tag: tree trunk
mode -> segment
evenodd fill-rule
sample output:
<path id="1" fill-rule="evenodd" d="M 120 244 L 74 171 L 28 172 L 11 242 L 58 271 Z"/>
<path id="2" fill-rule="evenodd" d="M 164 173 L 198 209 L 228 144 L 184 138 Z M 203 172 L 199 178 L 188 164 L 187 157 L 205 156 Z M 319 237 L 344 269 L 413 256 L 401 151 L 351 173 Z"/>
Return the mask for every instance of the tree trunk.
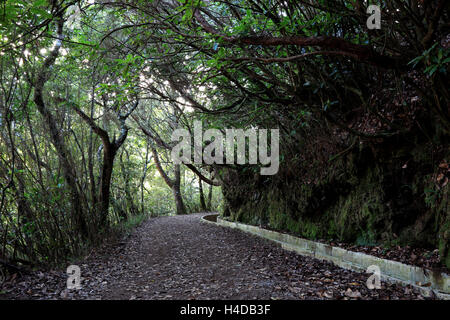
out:
<path id="1" fill-rule="evenodd" d="M 208 211 L 211 211 L 212 207 L 212 199 L 213 185 L 209 185 L 209 189 L 207 205 L 206 206 Z"/>
<path id="2" fill-rule="evenodd" d="M 83 111 L 73 104 L 71 105 L 73 109 L 92 129 L 101 138 L 103 149 L 103 162 L 101 170 L 101 177 L 99 185 L 99 192 L 98 203 L 96 203 L 96 209 L 100 211 L 99 228 L 108 228 L 107 219 L 109 207 L 111 178 L 112 176 L 114 161 L 117 151 L 125 141 L 128 133 L 128 128 L 125 123 L 126 119 L 133 111 L 138 106 L 139 100 L 137 100 L 133 107 L 124 115 L 120 113 L 118 114 L 118 118 L 120 125 L 121 132 L 119 138 L 111 142 L 107 131 L 96 125 L 92 118 L 86 115 Z"/>
<path id="3" fill-rule="evenodd" d="M 122 174 L 124 180 L 125 186 L 125 192 L 126 206 L 127 210 L 131 215 L 135 215 L 138 213 L 139 209 L 135 207 L 133 196 L 132 196 L 130 188 L 130 181 L 129 172 L 125 165 L 124 161 L 123 160 L 123 155 L 125 152 L 127 163 L 130 163 L 130 159 L 128 153 L 125 148 L 124 150 L 120 155 L 120 162 Z M 123 218 L 128 219 L 127 215 L 126 214 Z"/>
<path id="4" fill-rule="evenodd" d="M 178 187 L 174 186 L 173 188 L 172 186 L 172 192 L 174 196 L 176 207 L 176 214 L 179 215 L 183 215 L 187 213 L 184 205 L 180 190 L 180 186 L 178 184 Z"/>
<path id="5" fill-rule="evenodd" d="M 104 145 L 103 152 L 103 161 L 101 175 L 99 195 L 100 221 L 100 227 L 107 228 L 108 225 L 107 220 L 109 207 L 110 195 L 110 187 L 112 174 L 113 170 L 113 166 L 115 154 L 115 148 L 111 145 Z"/>
<path id="6" fill-rule="evenodd" d="M 177 215 L 182 215 L 187 213 L 185 208 L 181 194 L 181 178 L 180 180 L 181 174 L 180 176 L 181 171 L 181 167 L 178 163 L 178 165 L 174 165 L 174 170 L 175 178 L 173 182 L 172 191 L 174 195 L 176 206 L 176 211 Z"/>
<path id="7" fill-rule="evenodd" d="M 143 169 L 140 183 L 141 201 L 141 214 L 144 214 L 145 210 L 144 203 L 144 184 L 147 173 L 149 160 L 148 161 L 149 149 L 148 141 L 146 147 L 146 152 L 144 165 Z"/>
<path id="8" fill-rule="evenodd" d="M 152 153 L 155 163 L 157 169 L 160 174 L 167 185 L 171 188 L 173 193 L 176 206 L 176 211 L 177 215 L 186 214 L 185 208 L 181 194 L 180 185 L 180 170 L 181 168 L 179 164 L 174 166 L 174 180 L 170 179 L 163 169 L 160 162 L 159 157 L 155 148 L 151 147 Z"/>
<path id="9" fill-rule="evenodd" d="M 96 186 L 94 172 L 93 151 L 93 130 L 91 127 L 89 135 L 88 157 L 88 170 L 90 183 L 91 203 L 95 204 L 97 201 Z M 91 100 L 90 117 L 93 118 L 94 116 L 94 112 L 95 90 L 95 86 L 92 86 L 91 97 L 92 95 Z"/>
<path id="10" fill-rule="evenodd" d="M 205 201 L 204 193 L 203 191 L 202 182 L 200 178 L 199 180 L 199 190 L 200 202 L 202 210 L 205 212 L 207 211 L 207 207 Z"/>
<path id="11" fill-rule="evenodd" d="M 69 188 L 71 200 L 71 216 L 74 224 L 84 239 L 88 238 L 88 231 L 87 224 L 84 217 L 84 211 L 82 205 L 82 198 L 77 187 L 75 167 L 70 159 L 69 153 L 60 134 L 60 131 L 56 124 L 55 119 L 45 104 L 43 96 L 43 88 L 48 79 L 48 71 L 55 61 L 60 47 L 61 47 L 61 40 L 57 40 L 59 41 L 44 62 L 43 66 L 37 75 L 34 84 L 35 87 L 34 100 L 38 110 L 47 126 L 49 130 L 52 143 L 56 149 L 63 171 L 66 182 Z M 63 21 L 61 18 L 58 23 L 58 32 L 59 38 L 62 38 L 62 31 Z"/>

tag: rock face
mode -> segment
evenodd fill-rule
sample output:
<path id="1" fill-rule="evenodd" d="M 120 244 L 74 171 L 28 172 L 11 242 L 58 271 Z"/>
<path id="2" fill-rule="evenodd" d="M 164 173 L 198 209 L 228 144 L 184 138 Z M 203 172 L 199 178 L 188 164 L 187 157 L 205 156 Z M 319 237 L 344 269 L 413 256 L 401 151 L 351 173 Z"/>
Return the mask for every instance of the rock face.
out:
<path id="1" fill-rule="evenodd" d="M 325 165 L 319 162 L 310 164 L 295 162 L 293 158 L 284 160 L 277 175 L 273 176 L 260 176 L 257 172 L 246 169 L 229 170 L 223 174 L 224 185 L 223 190 L 225 205 L 223 211 L 223 216 L 230 216 L 232 220 L 257 225 L 264 225 L 272 229 L 287 231 L 309 239 L 331 239 L 365 245 L 377 244 L 398 245 L 407 245 L 429 248 L 439 248 L 443 263 L 450 267 L 449 245 L 450 227 L 448 192 L 448 178 L 450 170 L 445 160 L 449 158 L 449 149 L 433 149 L 433 145 L 419 141 L 412 142 L 406 137 L 396 137 L 376 143 L 364 141 Z"/>

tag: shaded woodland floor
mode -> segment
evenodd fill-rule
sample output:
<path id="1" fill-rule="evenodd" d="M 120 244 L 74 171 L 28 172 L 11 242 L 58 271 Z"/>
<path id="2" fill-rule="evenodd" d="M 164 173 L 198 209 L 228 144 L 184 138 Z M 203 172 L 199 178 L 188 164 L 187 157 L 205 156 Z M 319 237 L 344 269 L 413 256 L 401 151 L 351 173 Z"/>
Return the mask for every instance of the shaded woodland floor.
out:
<path id="1" fill-rule="evenodd" d="M 1 289 L 0 299 L 186 299 L 401 299 L 424 299 L 417 290 L 412 288 L 383 282 L 381 290 L 370 290 L 365 286 L 369 274 L 353 272 L 339 268 L 330 263 L 307 257 L 283 250 L 280 246 L 266 240 L 252 236 L 237 230 L 201 223 L 200 218 L 204 214 L 152 218 L 145 222 L 123 241 L 114 245 L 106 246 L 94 252 L 79 263 L 82 279 L 82 290 L 65 290 L 67 276 L 64 271 L 45 271 L 7 281 Z"/>

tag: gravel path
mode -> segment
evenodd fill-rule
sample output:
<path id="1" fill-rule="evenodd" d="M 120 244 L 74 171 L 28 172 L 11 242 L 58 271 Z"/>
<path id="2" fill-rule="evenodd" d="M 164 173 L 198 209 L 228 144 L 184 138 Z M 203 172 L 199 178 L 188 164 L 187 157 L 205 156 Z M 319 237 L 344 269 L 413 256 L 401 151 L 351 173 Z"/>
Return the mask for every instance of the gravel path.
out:
<path id="1" fill-rule="evenodd" d="M 424 299 L 419 292 L 412 288 L 382 282 L 382 290 L 368 290 L 365 283 L 370 274 L 352 272 L 339 268 L 330 263 L 299 255 L 284 250 L 275 243 L 236 230 L 199 222 L 201 214 L 183 216 L 161 217 L 149 219 L 133 232 L 124 243 L 99 250 L 81 262 L 82 290 L 65 290 L 67 275 L 62 271 L 39 272 L 34 275 L 7 282 L 2 286 L 3 298 L 38 299 L 217 299 Z"/>

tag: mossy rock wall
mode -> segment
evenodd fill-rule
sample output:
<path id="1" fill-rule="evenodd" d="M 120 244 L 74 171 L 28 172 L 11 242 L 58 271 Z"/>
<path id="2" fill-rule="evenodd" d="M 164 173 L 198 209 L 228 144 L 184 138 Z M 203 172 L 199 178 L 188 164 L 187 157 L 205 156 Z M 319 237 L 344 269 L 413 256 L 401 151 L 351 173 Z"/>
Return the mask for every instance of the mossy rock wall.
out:
<path id="1" fill-rule="evenodd" d="M 225 215 L 236 221 L 256 225 L 262 225 L 275 230 L 284 231 L 309 239 L 328 239 L 365 245 L 408 245 L 429 248 L 439 248 L 447 266 L 450 266 L 449 253 L 449 239 L 450 227 L 448 197 L 448 185 L 441 187 L 432 182 L 435 175 L 429 163 L 429 159 L 419 157 L 424 150 L 399 149 L 387 156 L 373 153 L 373 149 L 360 147 L 334 161 L 325 176 L 319 180 L 308 183 L 301 181 L 301 177 L 286 177 L 281 166 L 278 175 L 267 177 L 260 176 L 248 169 L 243 172 L 229 172 L 223 190 L 225 201 Z"/>

